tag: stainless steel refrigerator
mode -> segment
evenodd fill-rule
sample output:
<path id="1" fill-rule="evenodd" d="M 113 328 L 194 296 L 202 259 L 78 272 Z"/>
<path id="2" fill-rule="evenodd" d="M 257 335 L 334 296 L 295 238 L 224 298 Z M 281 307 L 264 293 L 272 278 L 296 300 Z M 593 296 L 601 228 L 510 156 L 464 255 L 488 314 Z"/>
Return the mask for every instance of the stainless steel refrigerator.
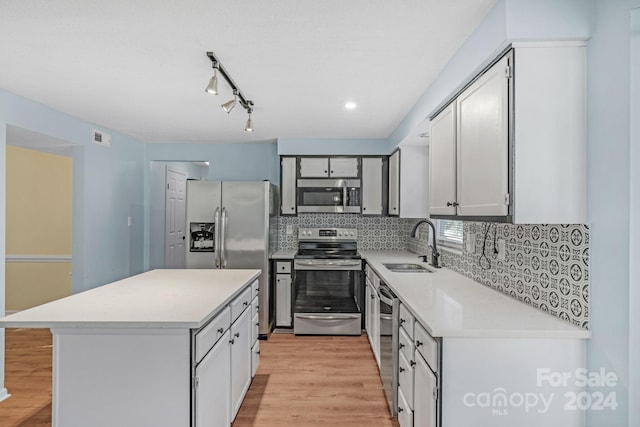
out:
<path id="1" fill-rule="evenodd" d="M 271 291 L 269 276 L 269 258 L 276 245 L 277 229 L 276 215 L 277 201 L 277 188 L 267 181 L 256 182 L 226 181 L 187 181 L 187 192 L 186 227 L 188 240 L 186 247 L 186 268 L 262 269 L 259 279 L 259 335 L 265 338 L 272 328 L 273 312 L 269 304 Z"/>

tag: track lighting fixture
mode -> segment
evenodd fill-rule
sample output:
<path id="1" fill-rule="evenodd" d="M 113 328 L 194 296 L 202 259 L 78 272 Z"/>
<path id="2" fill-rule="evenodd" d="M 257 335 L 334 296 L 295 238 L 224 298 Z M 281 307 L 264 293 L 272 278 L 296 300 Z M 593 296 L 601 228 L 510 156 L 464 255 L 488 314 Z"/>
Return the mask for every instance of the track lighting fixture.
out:
<path id="1" fill-rule="evenodd" d="M 253 124 L 251 116 L 252 110 L 253 109 L 249 109 L 248 112 L 248 118 L 245 127 L 245 131 L 248 132 L 253 132 Z"/>
<path id="2" fill-rule="evenodd" d="M 231 113 L 230 112 L 235 106 L 237 102 L 237 95 L 234 90 L 234 98 L 231 100 L 226 102 L 221 105 L 222 109 L 227 113 Z"/>
<path id="3" fill-rule="evenodd" d="M 214 72 L 206 88 L 206 92 L 211 94 L 216 95 L 218 94 L 217 85 L 217 69 L 215 64 L 213 68 Z"/>
<path id="4" fill-rule="evenodd" d="M 232 90 L 234 95 L 233 99 L 221 105 L 222 109 L 228 114 L 234 108 L 236 104 L 240 104 L 248 113 L 248 118 L 245 127 L 245 131 L 252 132 L 254 129 L 251 115 L 253 111 L 253 102 L 245 97 L 224 68 L 212 52 L 207 52 L 207 56 L 211 60 L 214 71 L 213 78 L 212 76 L 207 87 L 206 92 L 218 95 L 217 84 L 217 72 L 221 75 L 228 84 Z"/>

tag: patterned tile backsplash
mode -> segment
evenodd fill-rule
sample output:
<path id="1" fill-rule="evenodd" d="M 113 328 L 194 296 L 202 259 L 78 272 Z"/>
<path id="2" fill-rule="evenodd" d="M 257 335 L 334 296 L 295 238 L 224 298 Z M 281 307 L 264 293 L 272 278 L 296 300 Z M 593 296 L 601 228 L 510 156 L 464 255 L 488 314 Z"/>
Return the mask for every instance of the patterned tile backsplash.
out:
<path id="1" fill-rule="evenodd" d="M 473 280 L 506 294 L 523 302 L 583 328 L 589 329 L 589 228 L 585 225 L 520 225 L 474 222 L 464 222 L 465 242 L 469 235 L 475 237 L 475 249 L 468 252 L 466 245 L 461 254 L 441 249 L 441 260 L 443 265 Z M 407 249 L 417 253 L 427 253 L 428 249 L 428 226 L 424 225 L 417 239 L 408 238 Z M 505 242 L 505 260 L 499 260 L 493 245 L 503 238 Z"/>
<path id="2" fill-rule="evenodd" d="M 297 250 L 297 229 L 308 227 L 329 227 L 356 228 L 358 232 L 358 247 L 367 250 L 401 250 L 406 248 L 406 241 L 414 221 L 390 217 L 370 217 L 347 214 L 300 214 L 296 217 L 280 216 L 279 221 L 280 236 L 279 243 L 279 250 Z M 293 234 L 287 236 L 286 231 L 287 224 L 293 227 Z"/>
<path id="3" fill-rule="evenodd" d="M 585 225 L 517 225 L 500 223 L 464 222 L 464 236 L 474 235 L 475 247 L 472 251 L 453 252 L 441 250 L 441 261 L 443 265 L 473 280 L 585 329 L 589 329 L 589 228 Z M 279 250 L 297 250 L 297 228 L 302 227 L 342 227 L 358 229 L 359 237 L 358 248 L 369 250 L 408 250 L 418 254 L 430 254 L 429 243 L 429 227 L 425 225 L 420 226 L 416 238 L 410 238 L 410 232 L 417 220 L 391 217 L 363 217 L 359 215 L 339 214 L 301 214 L 296 217 L 278 217 L 279 238 L 278 242 Z M 503 238 L 505 242 L 505 260 L 499 260 L 493 245 Z M 293 234 L 286 235 L 287 224 L 292 226 Z"/>

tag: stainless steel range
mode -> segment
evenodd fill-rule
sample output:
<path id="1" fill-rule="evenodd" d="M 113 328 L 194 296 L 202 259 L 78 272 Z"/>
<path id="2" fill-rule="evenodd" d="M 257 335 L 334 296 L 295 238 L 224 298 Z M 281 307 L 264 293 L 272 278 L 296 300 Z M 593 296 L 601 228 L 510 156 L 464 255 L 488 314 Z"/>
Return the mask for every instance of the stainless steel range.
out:
<path id="1" fill-rule="evenodd" d="M 294 334 L 333 335 L 360 335 L 362 328 L 362 309 L 363 291 L 360 279 L 362 263 L 357 251 L 357 230 L 340 228 L 300 228 L 298 235 L 298 252 L 294 259 L 295 280 L 294 295 Z"/>

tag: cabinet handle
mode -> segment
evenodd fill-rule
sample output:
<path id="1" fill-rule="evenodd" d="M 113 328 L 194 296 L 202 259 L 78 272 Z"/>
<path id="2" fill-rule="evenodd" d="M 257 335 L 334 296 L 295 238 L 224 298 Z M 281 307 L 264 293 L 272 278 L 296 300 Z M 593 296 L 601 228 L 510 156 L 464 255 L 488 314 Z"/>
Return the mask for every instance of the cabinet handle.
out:
<path id="1" fill-rule="evenodd" d="M 423 345 L 423 343 L 421 341 L 417 340 L 416 343 L 416 347 L 419 347 Z"/>
<path id="2" fill-rule="evenodd" d="M 459 203 L 457 202 L 447 202 L 447 205 L 448 207 L 453 206 L 455 207 L 459 205 Z"/>
<path id="3" fill-rule="evenodd" d="M 373 299 L 376 297 L 373 295 L 371 295 L 370 298 Z"/>
<path id="4" fill-rule="evenodd" d="M 401 318 L 400 319 L 400 324 L 404 324 L 405 323 L 405 319 Z"/>
<path id="5" fill-rule="evenodd" d="M 405 347 L 405 345 L 401 343 L 400 343 L 398 348 L 401 349 Z"/>
<path id="6" fill-rule="evenodd" d="M 237 331 L 234 335 L 234 337 L 240 337 L 240 333 L 238 332 Z"/>
<path id="7" fill-rule="evenodd" d="M 398 407 L 398 412 L 400 413 L 404 411 L 405 410 L 401 407 Z"/>
<path id="8" fill-rule="evenodd" d="M 412 360 L 410 362 L 410 366 L 412 367 L 416 365 L 416 362 Z"/>
<path id="9" fill-rule="evenodd" d="M 221 334 L 224 332 L 224 329 L 222 328 L 220 328 L 216 331 Z"/>
<path id="10" fill-rule="evenodd" d="M 236 340 L 232 339 L 228 342 L 233 345 L 235 342 L 235 341 Z"/>
<path id="11" fill-rule="evenodd" d="M 244 307 L 247 307 L 248 306 L 248 302 L 246 301 L 244 301 L 243 304 Z"/>
<path id="12" fill-rule="evenodd" d="M 255 323 L 255 326 L 259 326 L 259 323 Z"/>
<path id="13" fill-rule="evenodd" d="M 405 371 L 406 370 L 402 367 L 399 367 L 399 372 L 401 372 L 401 373 Z"/>

